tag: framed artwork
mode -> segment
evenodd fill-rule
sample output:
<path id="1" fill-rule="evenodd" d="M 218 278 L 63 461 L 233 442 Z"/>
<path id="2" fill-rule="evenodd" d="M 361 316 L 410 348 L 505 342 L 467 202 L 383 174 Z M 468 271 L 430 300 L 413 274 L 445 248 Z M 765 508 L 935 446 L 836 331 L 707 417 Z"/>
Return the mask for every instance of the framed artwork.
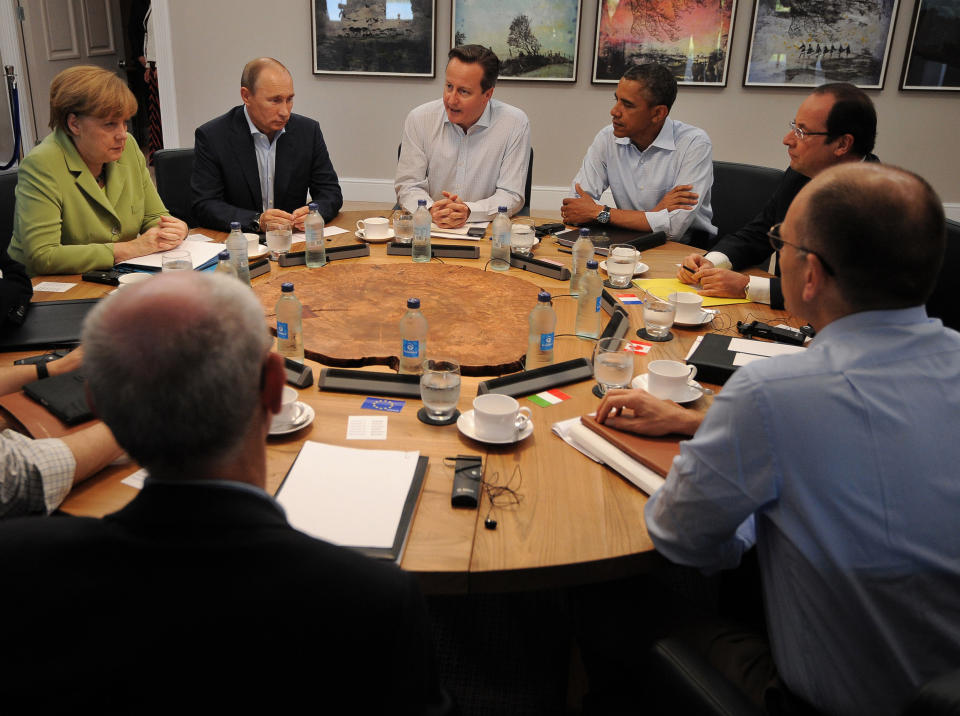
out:
<path id="1" fill-rule="evenodd" d="M 755 0 L 751 37 L 744 79 L 744 86 L 813 87 L 830 82 L 848 82 L 865 89 L 878 89 L 883 87 L 899 0 Z"/>
<path id="2" fill-rule="evenodd" d="M 480 44 L 493 50 L 501 61 L 500 80 L 527 80 L 565 82 L 575 82 L 577 75 L 578 42 L 581 4 L 579 0 L 453 0 L 451 28 L 452 47 L 467 44 Z"/>
<path id="3" fill-rule="evenodd" d="M 729 61 L 729 52 L 737 0 L 599 0 L 593 78 L 593 83 L 616 83 L 629 66 L 657 62 L 671 69 L 678 83 L 682 85 L 726 86 Z"/>
<path id="4" fill-rule="evenodd" d="M 931 90 L 960 91 L 960 4 L 955 0 L 917 0 L 905 58 L 901 86 L 905 90 Z"/>
<path id="5" fill-rule="evenodd" d="M 314 54 L 312 71 L 316 74 L 429 77 L 435 77 L 435 0 L 311 0 Z"/>

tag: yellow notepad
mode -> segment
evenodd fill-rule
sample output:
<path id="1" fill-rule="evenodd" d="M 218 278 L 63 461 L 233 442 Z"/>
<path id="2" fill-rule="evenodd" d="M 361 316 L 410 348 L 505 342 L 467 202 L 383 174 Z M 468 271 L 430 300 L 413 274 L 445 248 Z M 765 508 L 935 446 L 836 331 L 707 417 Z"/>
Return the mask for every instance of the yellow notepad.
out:
<path id="1" fill-rule="evenodd" d="M 653 278 L 649 279 L 634 279 L 633 284 L 638 287 L 649 291 L 659 297 L 666 298 L 670 293 L 677 292 L 697 293 L 697 289 L 674 278 Z M 708 307 L 741 303 L 749 303 L 749 299 L 741 298 L 730 298 L 708 297 L 704 296 L 702 306 Z"/>

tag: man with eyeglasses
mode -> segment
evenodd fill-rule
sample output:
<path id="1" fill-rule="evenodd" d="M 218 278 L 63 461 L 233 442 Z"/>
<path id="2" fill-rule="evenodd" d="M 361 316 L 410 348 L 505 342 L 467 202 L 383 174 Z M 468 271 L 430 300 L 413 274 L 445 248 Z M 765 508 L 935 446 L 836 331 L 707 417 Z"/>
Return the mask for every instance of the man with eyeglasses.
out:
<path id="1" fill-rule="evenodd" d="M 774 194 L 757 217 L 739 230 L 722 237 L 706 255 L 692 254 L 684 258 L 676 277 L 684 283 L 701 286 L 700 295 L 709 296 L 744 298 L 779 309 L 784 308 L 780 278 L 770 279 L 742 274 L 738 271 L 765 261 L 771 253 L 766 233 L 772 225 L 782 221 L 793 199 L 808 181 L 827 168 L 847 162 L 878 161 L 872 153 L 876 134 L 876 113 L 872 102 L 863 91 L 848 83 L 830 83 L 816 88 L 801 104 L 782 143 L 789 149 L 790 165 Z"/>
<path id="2" fill-rule="evenodd" d="M 711 572 L 736 567 L 749 549 L 757 547 L 767 626 L 758 631 L 707 620 L 684 639 L 767 712 L 805 713 L 799 699 L 828 714 L 897 714 L 920 685 L 960 665 L 960 534 L 955 525 L 960 503 L 960 444 L 948 430 L 960 413 L 960 334 L 926 315 L 925 304 L 936 282 L 946 245 L 943 205 L 928 183 L 908 171 L 878 164 L 854 164 L 826 169 L 798 193 L 781 224 L 770 229 L 770 241 L 779 252 L 786 309 L 810 321 L 820 331 L 805 352 L 744 365 L 730 379 L 705 416 L 639 390 L 610 392 L 597 409 L 597 419 L 612 427 L 654 435 L 696 432 L 683 443 L 664 484 L 645 505 L 646 526 L 658 552 L 673 562 Z"/>

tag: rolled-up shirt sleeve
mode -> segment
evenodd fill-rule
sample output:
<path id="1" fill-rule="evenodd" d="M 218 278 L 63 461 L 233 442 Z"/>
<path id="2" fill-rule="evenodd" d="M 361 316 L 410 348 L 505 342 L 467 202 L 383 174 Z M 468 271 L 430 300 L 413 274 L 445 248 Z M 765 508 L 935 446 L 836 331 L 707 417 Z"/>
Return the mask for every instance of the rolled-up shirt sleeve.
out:
<path id="1" fill-rule="evenodd" d="M 49 514 L 61 504 L 72 487 L 76 461 L 69 447 L 61 440 L 55 438 L 34 440 L 10 430 L 5 430 L 0 436 L 0 518 L 35 513 Z"/>

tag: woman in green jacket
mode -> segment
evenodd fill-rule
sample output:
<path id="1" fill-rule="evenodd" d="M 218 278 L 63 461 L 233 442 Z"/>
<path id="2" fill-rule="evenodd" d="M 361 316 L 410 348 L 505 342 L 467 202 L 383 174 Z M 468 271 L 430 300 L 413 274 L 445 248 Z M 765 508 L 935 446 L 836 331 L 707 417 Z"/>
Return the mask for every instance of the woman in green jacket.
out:
<path id="1" fill-rule="evenodd" d="M 69 274 L 109 268 L 128 259 L 174 248 L 182 242 L 188 231 L 185 223 L 168 215 L 148 173 L 142 153 L 126 130 L 126 122 L 137 110 L 136 100 L 121 79 L 108 70 L 90 66 L 76 66 L 60 72 L 51 83 L 50 128 L 55 130 L 20 162 L 13 233 L 9 254 L 25 265 L 29 274 Z"/>

